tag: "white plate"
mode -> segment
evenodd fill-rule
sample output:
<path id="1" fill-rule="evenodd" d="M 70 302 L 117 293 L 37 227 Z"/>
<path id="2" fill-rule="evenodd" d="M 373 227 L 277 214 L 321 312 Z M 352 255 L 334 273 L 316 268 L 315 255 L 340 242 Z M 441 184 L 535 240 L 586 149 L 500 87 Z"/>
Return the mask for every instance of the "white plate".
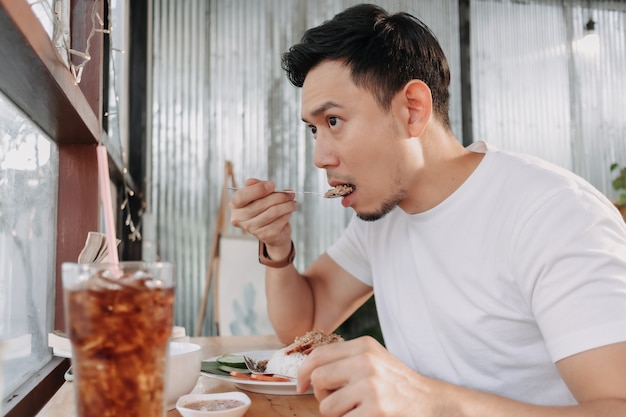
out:
<path id="1" fill-rule="evenodd" d="M 296 381 L 283 382 L 257 381 L 244 379 L 223 375 L 218 375 L 202 371 L 201 374 L 208 377 L 233 383 L 238 388 L 251 392 L 275 395 L 300 395 L 296 390 L 297 385 Z M 238 352 L 232 354 L 234 355 L 245 355 L 257 360 L 261 360 L 270 359 L 277 350 L 264 350 L 260 351 L 256 351 Z M 210 358 L 205 361 L 216 361 L 219 356 Z M 305 394 L 311 394 L 313 389 L 309 389 Z"/>

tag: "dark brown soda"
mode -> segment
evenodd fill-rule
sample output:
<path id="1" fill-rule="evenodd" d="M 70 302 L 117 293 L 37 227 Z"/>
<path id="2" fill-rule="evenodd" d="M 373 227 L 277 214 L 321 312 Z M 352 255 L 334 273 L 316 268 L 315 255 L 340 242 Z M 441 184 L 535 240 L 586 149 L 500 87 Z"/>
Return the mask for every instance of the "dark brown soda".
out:
<path id="1" fill-rule="evenodd" d="M 164 385 L 168 342 L 173 324 L 174 288 L 151 287 L 155 281 L 143 279 L 128 281 L 122 278 L 106 285 L 88 281 L 79 287 L 66 291 L 68 311 L 69 335 L 72 342 L 72 364 L 75 377 L 78 412 L 79 417 L 162 417 L 164 413 Z"/>

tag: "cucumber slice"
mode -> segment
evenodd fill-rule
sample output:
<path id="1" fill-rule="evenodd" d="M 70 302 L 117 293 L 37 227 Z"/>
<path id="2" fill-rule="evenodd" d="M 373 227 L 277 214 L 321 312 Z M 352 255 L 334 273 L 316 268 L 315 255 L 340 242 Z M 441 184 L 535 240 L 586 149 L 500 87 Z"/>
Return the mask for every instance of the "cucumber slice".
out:
<path id="1" fill-rule="evenodd" d="M 203 361 L 201 365 L 201 371 L 217 375 L 229 376 L 229 372 L 221 371 L 223 370 L 219 369 L 220 364 L 218 362 L 214 361 Z"/>
<path id="2" fill-rule="evenodd" d="M 225 365 L 219 365 L 219 369 L 230 374 L 230 372 L 236 372 L 244 374 L 251 374 L 251 372 L 247 369 L 243 369 L 238 367 L 234 367 Z"/>
<path id="3" fill-rule="evenodd" d="M 219 364 L 240 369 L 247 369 L 245 362 L 242 356 L 238 355 L 230 354 L 226 354 L 217 358 L 216 360 Z"/>

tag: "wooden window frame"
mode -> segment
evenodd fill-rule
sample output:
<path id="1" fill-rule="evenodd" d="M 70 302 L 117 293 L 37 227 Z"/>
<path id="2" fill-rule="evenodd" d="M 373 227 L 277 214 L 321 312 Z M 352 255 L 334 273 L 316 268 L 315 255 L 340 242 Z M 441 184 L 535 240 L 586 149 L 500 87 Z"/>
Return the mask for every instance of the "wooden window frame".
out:
<path id="1" fill-rule="evenodd" d="M 90 60 L 85 67 L 78 85 L 26 0 L 0 0 L 0 26 L 4 35 L 0 38 L 0 90 L 57 144 L 59 152 L 59 163 L 55 284 L 55 329 L 65 330 L 65 322 L 61 281 L 61 264 L 67 261 L 75 261 L 84 244 L 88 231 L 99 230 L 99 203 L 96 146 L 105 135 L 102 128 L 103 72 L 103 33 L 97 31 L 90 40 Z M 63 375 L 70 361 L 55 357 L 32 378 L 15 392 L 9 402 L 3 404 L 4 417 L 35 415 L 64 381 Z M 91 12 L 95 2 L 103 17 L 104 0 L 71 0 L 71 49 L 84 51 L 92 28 Z M 119 181 L 122 176 L 119 161 L 110 157 L 110 177 Z"/>

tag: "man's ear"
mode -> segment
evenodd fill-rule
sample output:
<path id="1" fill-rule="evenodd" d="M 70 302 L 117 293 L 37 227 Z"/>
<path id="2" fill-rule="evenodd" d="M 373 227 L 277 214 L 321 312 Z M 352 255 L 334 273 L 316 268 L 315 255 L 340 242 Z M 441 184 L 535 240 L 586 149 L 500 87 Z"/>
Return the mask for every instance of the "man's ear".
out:
<path id="1" fill-rule="evenodd" d="M 412 137 L 418 137 L 422 135 L 432 115 L 432 97 L 430 88 L 421 80 L 413 80 L 406 84 L 404 89 L 406 100 L 406 105 L 409 113 L 408 128 Z"/>

